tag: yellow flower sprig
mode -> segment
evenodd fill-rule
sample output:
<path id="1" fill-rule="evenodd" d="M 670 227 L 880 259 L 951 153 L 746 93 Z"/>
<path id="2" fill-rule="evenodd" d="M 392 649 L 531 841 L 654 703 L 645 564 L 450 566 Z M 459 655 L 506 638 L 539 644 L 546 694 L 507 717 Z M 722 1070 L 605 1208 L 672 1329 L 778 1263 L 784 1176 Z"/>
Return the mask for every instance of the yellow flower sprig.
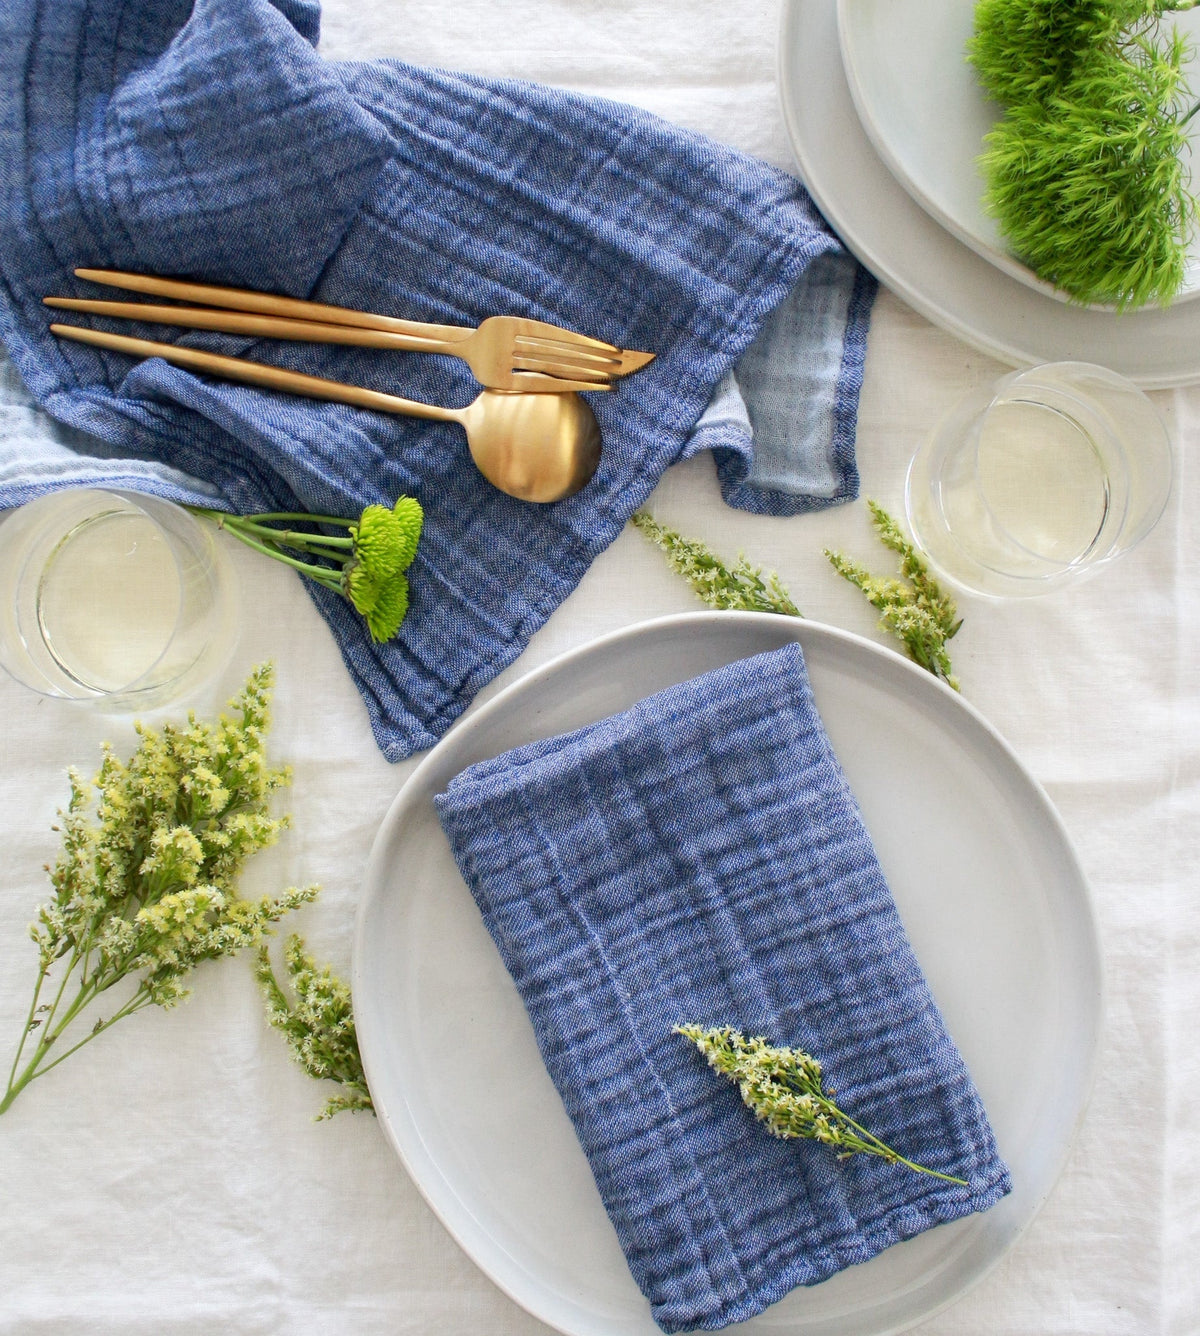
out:
<path id="1" fill-rule="evenodd" d="M 705 1028 L 695 1024 L 683 1024 L 673 1030 L 696 1045 L 711 1067 L 738 1085 L 742 1099 L 773 1136 L 784 1139 L 803 1138 L 816 1140 L 836 1150 L 839 1160 L 861 1153 L 874 1155 L 917 1172 L 967 1187 L 966 1180 L 912 1162 L 884 1143 L 837 1106 L 824 1086 L 820 1062 L 798 1049 L 771 1046 L 763 1037 L 748 1037 L 731 1027 Z"/>
<path id="2" fill-rule="evenodd" d="M 62 851 L 50 874 L 54 893 L 30 928 L 39 959 L 33 997 L 0 1106 L 5 1113 L 22 1090 L 117 1022 L 149 1006 L 173 1007 L 189 994 L 184 980 L 197 965 L 257 946 L 281 917 L 317 895 L 317 887 L 291 888 L 278 895 L 242 900 L 235 887 L 247 857 L 276 841 L 289 820 L 267 812 L 272 793 L 289 782 L 289 772 L 269 765 L 265 753 L 272 672 L 269 665 L 255 669 L 242 691 L 230 703 L 232 713 L 211 724 L 189 716 L 186 727 L 167 723 L 155 731 L 138 724 L 139 747 L 125 763 L 106 745 L 98 773 L 90 784 L 72 771 L 69 803 L 62 817 Z"/>

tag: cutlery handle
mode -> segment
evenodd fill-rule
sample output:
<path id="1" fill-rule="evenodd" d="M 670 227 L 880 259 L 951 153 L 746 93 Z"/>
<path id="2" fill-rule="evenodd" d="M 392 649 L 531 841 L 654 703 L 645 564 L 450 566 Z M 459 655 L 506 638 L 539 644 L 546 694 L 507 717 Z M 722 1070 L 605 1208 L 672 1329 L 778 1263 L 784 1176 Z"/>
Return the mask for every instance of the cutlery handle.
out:
<path id="1" fill-rule="evenodd" d="M 42 300 L 49 307 L 103 316 L 221 332 L 308 342 L 361 346 L 398 350 L 454 353 L 454 345 L 438 338 L 274 316 L 225 310 L 83 299 L 48 297 Z"/>
<path id="2" fill-rule="evenodd" d="M 380 330 L 417 337 L 441 339 L 447 342 L 462 341 L 474 331 L 469 328 L 411 321 L 249 290 L 100 269 L 79 268 L 74 271 L 76 276 L 95 283 L 224 308 L 357 328 Z"/>
<path id="3" fill-rule="evenodd" d="M 139 357 L 159 357 L 171 363 L 224 378 L 245 382 L 298 395 L 380 411 L 442 421 L 459 421 L 461 411 L 411 400 L 331 380 L 248 361 L 170 344 L 138 339 L 70 325 L 52 324 L 50 330 L 59 336 Z"/>

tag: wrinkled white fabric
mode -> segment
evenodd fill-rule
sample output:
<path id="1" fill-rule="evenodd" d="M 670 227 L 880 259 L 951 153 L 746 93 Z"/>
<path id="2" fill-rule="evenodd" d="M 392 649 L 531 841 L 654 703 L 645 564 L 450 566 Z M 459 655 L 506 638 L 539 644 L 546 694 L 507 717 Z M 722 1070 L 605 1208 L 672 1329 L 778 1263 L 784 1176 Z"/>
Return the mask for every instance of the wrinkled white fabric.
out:
<path id="1" fill-rule="evenodd" d="M 1195 1262 L 1200 1241 L 1200 1064 L 1192 1022 L 1200 1007 L 1200 522 L 1200 388 L 1155 394 L 1178 439 L 1179 481 L 1163 522 L 1136 552 L 1093 583 L 1048 598 L 1000 606 L 964 599 L 965 626 L 952 648 L 965 695 L 999 729 L 1057 804 L 1094 886 L 1107 960 L 1108 1004 L 1099 1079 L 1065 1172 L 1032 1226 L 986 1280 L 918 1330 L 928 1336 L 1191 1336 L 1200 1293 Z M 142 1013 L 28 1089 L 0 1122 L 0 1336 L 88 1332 L 88 1336 L 310 1336 L 314 1333 L 527 1336 L 546 1330 L 492 1285 L 441 1229 L 369 1115 L 311 1123 L 324 1092 L 291 1064 L 281 1039 L 267 1028 L 248 969 L 234 961 L 197 974 L 194 997 L 173 1014 Z M 538 79 L 633 101 L 787 167 L 792 165 L 773 84 L 777 3 L 720 4 L 713 0 L 515 0 L 503 7 L 474 0 L 326 0 L 322 51 L 335 58 L 394 54 L 421 63 Z M 195 706 L 210 711 L 239 686 L 251 664 L 271 657 L 279 670 L 272 752 L 293 765 L 292 832 L 248 868 L 248 892 L 319 880 L 324 894 L 296 918 L 315 953 L 348 974 L 355 907 L 372 838 L 414 761 L 390 767 L 375 749 L 363 706 L 312 603 L 284 568 L 239 548 L 231 552 L 245 591 L 241 643 L 222 681 Z M 3 678 L 0 682 L 0 1060 L 7 1064 L 27 1008 L 36 957 L 24 929 L 47 891 L 42 865 L 56 856 L 55 809 L 66 800 L 66 767 L 93 770 L 102 737 L 128 751 L 130 725 L 37 697 Z M 660 520 L 779 572 L 807 616 L 881 640 L 872 610 L 828 568 L 821 549 L 834 545 L 882 568 L 863 502 L 791 520 L 751 516 L 723 505 L 710 460 L 699 457 L 670 470 L 651 501 Z M 910 453 L 954 399 L 1003 370 L 882 292 L 873 319 L 857 446 L 863 493 L 899 515 Z M 596 561 L 580 587 L 484 698 L 554 655 L 628 623 L 699 605 L 639 534 L 628 531 Z"/>

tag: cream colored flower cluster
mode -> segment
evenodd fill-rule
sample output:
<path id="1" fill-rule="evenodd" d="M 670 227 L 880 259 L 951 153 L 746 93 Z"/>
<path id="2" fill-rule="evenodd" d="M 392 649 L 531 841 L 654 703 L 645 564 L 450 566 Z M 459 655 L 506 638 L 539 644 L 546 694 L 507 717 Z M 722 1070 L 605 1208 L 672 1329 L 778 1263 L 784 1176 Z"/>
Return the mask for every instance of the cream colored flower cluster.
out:
<path id="1" fill-rule="evenodd" d="M 729 1026 L 706 1029 L 696 1024 L 682 1024 L 673 1031 L 693 1042 L 713 1068 L 737 1084 L 743 1101 L 773 1136 L 786 1139 L 799 1138 L 812 1139 L 836 1149 L 839 1160 L 863 1152 L 922 1173 L 964 1185 L 966 1181 L 916 1164 L 886 1145 L 839 1108 L 823 1085 L 822 1067 L 814 1057 L 798 1049 L 773 1046 L 763 1037 L 749 1037 Z"/>
<path id="2" fill-rule="evenodd" d="M 70 801 L 62 819 L 63 848 L 50 876 L 55 893 L 30 930 L 39 954 L 38 975 L 26 1026 L 0 1107 L 2 1113 L 25 1085 L 119 1020 L 149 1005 L 170 1007 L 187 995 L 185 980 L 196 965 L 259 945 L 278 919 L 317 895 L 317 887 L 289 889 L 277 896 L 245 901 L 235 888 L 247 857 L 274 842 L 289 822 L 267 811 L 272 792 L 289 781 L 288 771 L 270 766 L 265 754 L 272 670 L 257 667 L 227 714 L 212 724 L 189 716 L 186 726 L 138 727 L 139 745 L 127 763 L 106 746 L 98 773 L 90 786 L 72 772 Z M 74 1021 L 101 996 L 110 1008 L 76 1044 L 61 1042 Z M 132 989 L 108 991 L 128 979 Z"/>
<path id="3" fill-rule="evenodd" d="M 941 588 L 922 557 L 905 537 L 895 520 L 879 504 L 870 501 L 869 506 L 877 533 L 883 545 L 900 555 L 902 579 L 874 576 L 862 566 L 839 553 L 827 550 L 825 554 L 837 571 L 862 591 L 870 603 L 882 613 L 879 625 L 902 640 L 911 659 L 958 691 L 959 685 L 953 673 L 946 644 L 962 626 L 953 598 Z"/>
<path id="4" fill-rule="evenodd" d="M 284 1034 L 295 1060 L 312 1078 L 338 1082 L 342 1091 L 328 1100 L 317 1120 L 328 1118 L 341 1111 L 369 1110 L 373 1109 L 359 1050 L 349 987 L 326 966 L 319 968 L 295 933 L 287 941 L 284 954 L 287 979 L 294 1001 L 290 1000 L 274 974 L 267 945 L 259 946 L 256 976 L 267 1000 L 267 1015 L 270 1023 Z"/>
<path id="5" fill-rule="evenodd" d="M 761 568 L 751 564 L 742 554 L 731 568 L 703 543 L 686 537 L 658 522 L 648 511 L 638 510 L 630 520 L 648 539 L 662 550 L 672 570 L 684 578 L 704 603 L 717 610 L 757 611 L 799 617 L 801 613 L 775 573 L 764 578 Z"/>

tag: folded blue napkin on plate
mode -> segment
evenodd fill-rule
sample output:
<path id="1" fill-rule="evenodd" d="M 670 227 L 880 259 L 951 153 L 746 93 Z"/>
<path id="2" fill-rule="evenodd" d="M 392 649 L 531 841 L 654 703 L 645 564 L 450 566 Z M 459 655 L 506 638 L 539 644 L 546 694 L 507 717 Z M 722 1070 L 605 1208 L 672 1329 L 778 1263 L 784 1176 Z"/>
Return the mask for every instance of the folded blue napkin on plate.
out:
<path id="1" fill-rule="evenodd" d="M 385 754 L 394 760 L 433 743 L 487 681 L 512 661 L 675 460 L 700 447 L 714 448 L 727 497 L 738 504 L 784 515 L 855 495 L 853 437 L 873 282 L 845 252 L 794 178 L 628 106 L 527 84 L 415 68 L 396 61 L 325 63 L 314 50 L 320 11 L 312 0 L 9 0 L 0 7 L 0 336 L 32 397 L 75 435 L 30 424 L 0 444 L 0 506 L 12 506 L 62 484 L 114 483 L 241 511 L 300 510 L 356 516 L 364 504 L 416 494 L 427 512 L 408 618 L 397 641 L 374 647 L 358 615 L 336 594 L 314 587 L 313 596 L 333 628 Z M 659 355 L 648 369 L 592 401 L 605 438 L 601 471 L 580 496 L 537 508 L 501 495 L 475 473 L 460 429 L 274 394 L 54 339 L 43 295 L 115 295 L 74 279 L 75 265 L 175 274 L 444 323 L 471 324 L 494 312 L 529 314 Z M 113 322 L 124 333 L 218 350 L 446 405 L 466 405 L 478 391 L 465 364 L 449 358 L 246 339 Z M 745 404 L 725 377 L 740 361 Z M 726 393 L 695 432 L 718 383 Z"/>
<path id="2" fill-rule="evenodd" d="M 633 1274 L 664 1331 L 719 1327 L 755 1314 L 799 1284 L 814 1284 L 932 1226 L 990 1207 L 1011 1187 L 981 1103 L 922 976 L 858 810 L 817 713 L 798 644 L 688 680 L 590 727 L 515 750 L 461 772 L 435 802 L 454 855 L 528 1009 L 545 1062 L 569 1112 Z M 842 1162 L 821 1143 L 772 1139 L 727 1080 L 709 1069 L 690 1042 L 671 1032 L 680 1023 L 731 1027 L 817 1056 L 843 1110 L 908 1159 L 969 1181 L 965 1188 L 862 1154 Z"/>

